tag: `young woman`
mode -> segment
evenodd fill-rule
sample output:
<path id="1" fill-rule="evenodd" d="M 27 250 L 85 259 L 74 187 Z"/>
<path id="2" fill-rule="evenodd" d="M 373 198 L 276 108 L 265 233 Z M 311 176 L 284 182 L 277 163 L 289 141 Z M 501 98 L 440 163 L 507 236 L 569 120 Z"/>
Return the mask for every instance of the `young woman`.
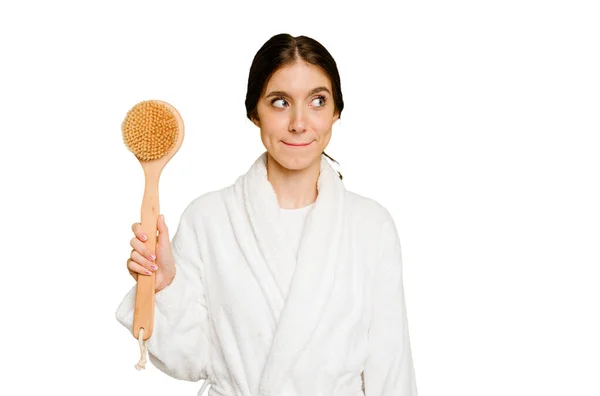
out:
<path id="1" fill-rule="evenodd" d="M 389 212 L 374 200 L 345 190 L 341 176 L 329 163 L 324 152 L 330 140 L 333 124 L 340 116 L 344 105 L 338 71 L 332 55 L 318 42 L 308 37 L 279 34 L 268 40 L 257 53 L 250 68 L 246 101 L 247 116 L 258 128 L 266 150 L 231 186 L 196 197 L 184 211 L 172 242 L 163 217 L 158 220 L 159 238 L 155 253 L 147 250 L 139 223 L 133 223 L 132 253 L 126 264 L 133 278 L 156 272 L 155 326 L 147 347 L 151 363 L 174 378 L 195 381 L 205 378 L 211 386 L 208 396 L 326 396 L 417 396 L 403 290 L 401 248 L 395 223 Z M 131 331 L 135 301 L 135 285 L 120 305 L 115 316 Z"/>

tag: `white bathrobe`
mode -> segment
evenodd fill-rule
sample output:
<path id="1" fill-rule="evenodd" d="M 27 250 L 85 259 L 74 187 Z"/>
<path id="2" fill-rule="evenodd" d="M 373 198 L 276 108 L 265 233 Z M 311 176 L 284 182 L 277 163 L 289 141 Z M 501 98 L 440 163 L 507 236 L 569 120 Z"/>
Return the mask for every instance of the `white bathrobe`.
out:
<path id="1" fill-rule="evenodd" d="M 361 374 L 364 369 L 365 396 L 417 396 L 403 289 L 401 247 L 395 223 L 389 212 L 376 201 L 346 190 L 337 173 L 322 154 L 317 199 L 307 216 L 297 257 L 286 241 L 276 194 L 267 177 L 265 151 L 247 172 L 226 188 L 204 194 L 192 201 L 183 213 L 172 243 L 176 264 L 176 275 L 172 283 L 155 295 L 154 329 L 148 343 L 149 359 L 156 367 L 172 377 L 192 381 L 206 379 L 210 385 L 208 396 L 363 396 Z M 132 332 L 136 290 L 134 285 L 116 311 L 117 319 Z M 277 266 L 295 267 L 291 280 L 278 279 Z"/>

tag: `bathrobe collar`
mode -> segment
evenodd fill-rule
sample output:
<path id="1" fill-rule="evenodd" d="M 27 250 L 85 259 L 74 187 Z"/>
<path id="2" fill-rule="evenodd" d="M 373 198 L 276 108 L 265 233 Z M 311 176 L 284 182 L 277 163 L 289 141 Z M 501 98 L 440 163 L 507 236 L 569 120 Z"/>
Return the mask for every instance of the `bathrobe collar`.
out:
<path id="1" fill-rule="evenodd" d="M 244 206 L 263 260 L 252 260 L 249 264 L 261 285 L 270 310 L 276 322 L 277 326 L 259 386 L 259 396 L 278 395 L 279 388 L 288 376 L 289 371 L 309 341 L 318 324 L 332 290 L 342 236 L 345 198 L 345 188 L 337 173 L 322 154 L 317 184 L 318 194 L 314 205 L 307 216 L 297 257 L 292 252 L 285 239 L 284 225 L 280 219 L 280 209 L 275 191 L 267 176 L 267 152 L 264 152 L 238 181 L 242 185 Z M 280 266 L 296 267 L 287 297 L 265 264 L 272 268 Z"/>

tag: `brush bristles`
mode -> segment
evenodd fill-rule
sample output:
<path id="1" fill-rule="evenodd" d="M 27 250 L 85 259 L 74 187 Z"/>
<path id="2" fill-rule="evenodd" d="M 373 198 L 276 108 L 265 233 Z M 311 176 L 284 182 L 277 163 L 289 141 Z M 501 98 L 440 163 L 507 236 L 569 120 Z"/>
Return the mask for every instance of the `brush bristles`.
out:
<path id="1" fill-rule="evenodd" d="M 128 112 L 122 124 L 122 133 L 124 142 L 127 147 L 139 160 L 146 161 L 154 160 L 162 157 L 168 153 L 172 148 L 177 140 L 178 128 L 178 120 L 168 107 L 163 104 L 149 100 L 137 104 Z"/>

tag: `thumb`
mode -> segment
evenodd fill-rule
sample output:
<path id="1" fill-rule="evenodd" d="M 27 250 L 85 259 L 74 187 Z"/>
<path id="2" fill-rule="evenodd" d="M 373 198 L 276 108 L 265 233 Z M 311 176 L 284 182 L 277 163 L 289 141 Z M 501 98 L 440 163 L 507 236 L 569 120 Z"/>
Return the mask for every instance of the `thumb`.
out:
<path id="1" fill-rule="evenodd" d="M 158 233 L 158 243 L 164 246 L 168 245 L 168 244 L 170 240 L 169 235 L 169 231 L 164 218 L 164 215 L 160 215 L 158 219 L 157 225 Z"/>

